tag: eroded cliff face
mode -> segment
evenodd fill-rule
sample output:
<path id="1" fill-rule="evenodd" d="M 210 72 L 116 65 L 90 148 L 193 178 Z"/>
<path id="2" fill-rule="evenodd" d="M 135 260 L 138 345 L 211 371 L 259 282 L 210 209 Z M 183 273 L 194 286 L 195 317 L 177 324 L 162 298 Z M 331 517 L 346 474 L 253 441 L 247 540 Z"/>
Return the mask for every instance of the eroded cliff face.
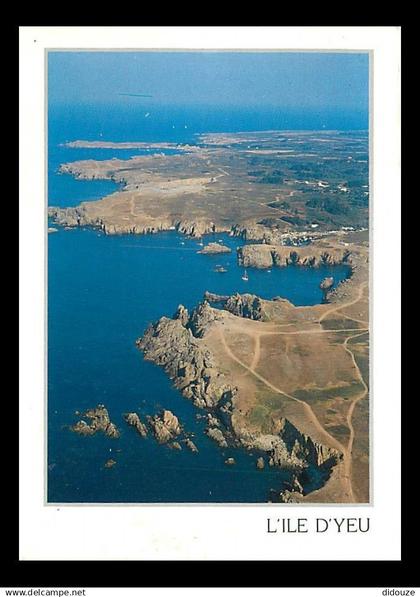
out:
<path id="1" fill-rule="evenodd" d="M 336 450 L 313 441 L 309 436 L 301 432 L 287 418 L 279 417 L 272 421 L 272 426 L 270 433 L 260 434 L 250 434 L 235 417 L 232 417 L 232 423 L 236 436 L 246 445 L 267 453 L 270 466 L 277 466 L 290 469 L 300 473 L 310 465 L 326 469 L 336 464 L 341 458 L 341 454 Z"/>
<path id="2" fill-rule="evenodd" d="M 141 212 L 133 215 L 129 209 L 129 202 L 119 200 L 122 193 L 111 196 L 113 211 L 108 212 L 100 206 L 101 201 L 82 203 L 78 206 L 65 208 L 53 207 L 48 208 L 48 216 L 58 225 L 65 227 L 90 227 L 100 229 L 107 235 L 130 234 L 154 234 L 165 231 L 175 230 L 184 235 L 199 238 L 209 233 L 230 231 L 230 227 L 224 227 L 206 219 L 181 219 L 172 217 L 168 215 L 151 215 Z"/>
<path id="3" fill-rule="evenodd" d="M 218 317 L 218 313 L 205 302 L 196 308 L 190 316 L 183 306 L 179 307 L 173 319 L 162 317 L 156 324 L 149 326 L 142 338 L 138 339 L 136 343 L 139 349 L 143 351 L 145 359 L 153 362 L 163 367 L 179 390 L 197 406 L 203 408 L 212 408 L 224 397 L 231 397 L 236 390 L 228 381 L 225 375 L 218 370 L 213 356 L 200 340 L 214 320 Z"/>
<path id="4" fill-rule="evenodd" d="M 281 297 L 275 297 L 271 300 L 263 299 L 253 294 L 246 293 L 242 294 L 236 293 L 229 296 L 223 295 L 219 295 L 206 291 L 203 298 L 211 303 L 223 305 L 223 309 L 236 316 L 259 321 L 267 321 L 279 319 L 294 309 L 294 305 L 288 300 Z"/>
<path id="5" fill-rule="evenodd" d="M 293 247 L 262 244 L 248 245 L 238 248 L 237 253 L 239 264 L 245 267 L 253 267 L 267 269 L 275 266 L 282 267 L 293 265 L 316 267 L 322 265 L 352 264 L 352 255 L 350 251 L 344 248 L 318 246 L 314 245 L 310 245 L 302 247 Z"/>
<path id="6" fill-rule="evenodd" d="M 256 295 L 248 294 L 241 294 L 237 293 L 229 297 L 224 304 L 224 308 L 228 311 L 237 316 L 261 321 L 267 320 L 268 317 L 264 307 L 264 301 Z"/>

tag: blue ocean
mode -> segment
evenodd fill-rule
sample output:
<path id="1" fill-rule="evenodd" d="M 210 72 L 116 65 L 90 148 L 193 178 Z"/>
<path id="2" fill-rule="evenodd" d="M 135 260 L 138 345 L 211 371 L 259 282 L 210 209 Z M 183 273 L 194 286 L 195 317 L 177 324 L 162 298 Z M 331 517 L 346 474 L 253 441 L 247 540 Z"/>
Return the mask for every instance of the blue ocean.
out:
<path id="1" fill-rule="evenodd" d="M 60 230 L 48 235 L 48 501 L 54 503 L 204 503 L 255 503 L 268 501 L 271 490 L 281 491 L 288 479 L 288 473 L 278 469 L 257 470 L 255 464 L 258 455 L 239 449 L 222 449 L 204 434 L 204 424 L 196 415 L 201 413 L 174 388 L 162 369 L 144 360 L 134 343 L 149 324 L 163 315 L 172 316 L 180 303 L 192 309 L 202 298 L 206 290 L 216 293 L 250 292 L 266 298 L 281 295 L 297 305 L 311 305 L 321 302 L 320 280 L 332 274 L 337 283 L 348 275 L 347 267 L 308 269 L 292 267 L 268 271 L 248 270 L 249 282 L 242 281 L 242 269 L 236 264 L 235 249 L 244 241 L 219 234 L 208 236 L 207 241 L 222 241 L 233 249 L 231 254 L 216 256 L 198 255 L 199 243 L 173 232 L 138 236 L 129 235 L 107 236 L 96 230 L 82 229 Z M 163 111 L 158 118 L 144 118 L 144 113 L 132 108 L 93 106 L 49 106 L 48 205 L 73 206 L 82 201 L 98 199 L 116 190 L 117 184 L 107 181 L 78 181 L 67 175 L 57 174 L 60 163 L 83 159 L 108 159 L 112 157 L 130 157 L 143 152 L 131 150 L 76 149 L 65 147 L 63 143 L 76 139 L 122 141 L 161 141 L 196 142 L 195 132 L 321 128 L 315 116 L 234 113 L 230 112 L 208 113 L 202 109 L 193 112 L 178 109 Z M 123 422 L 122 413 L 136 411 L 143 417 L 163 409 L 170 409 L 177 415 L 199 449 L 198 455 L 186 450 L 179 452 L 158 444 L 152 437 L 143 439 Z M 82 437 L 67 428 L 76 421 L 75 411 L 83 411 L 102 402 L 121 431 L 121 439 L 115 440 L 102 436 Z M 228 272 L 222 275 L 213 271 L 216 264 L 225 266 Z M 223 461 L 234 456 L 237 465 L 228 467 Z M 110 457 L 117 462 L 111 469 L 103 466 Z M 326 128 L 345 128 L 335 121 Z M 314 488 L 318 481 L 314 473 Z"/>

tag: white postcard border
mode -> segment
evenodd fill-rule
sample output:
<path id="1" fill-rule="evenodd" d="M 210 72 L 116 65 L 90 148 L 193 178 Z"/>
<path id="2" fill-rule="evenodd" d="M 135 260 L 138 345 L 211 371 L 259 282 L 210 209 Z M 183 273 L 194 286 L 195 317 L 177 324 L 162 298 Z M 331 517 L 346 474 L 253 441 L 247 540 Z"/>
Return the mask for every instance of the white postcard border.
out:
<path id="1" fill-rule="evenodd" d="M 207 559 L 245 560 L 400 559 L 400 551 L 400 231 L 400 31 L 398 27 L 273 27 L 132 28 L 128 27 L 21 27 L 20 32 L 20 471 L 20 559 L 96 559 L 100 560 Z M 371 189 L 374 211 L 371 235 L 374 266 L 371 321 L 374 328 L 373 345 L 371 350 L 374 396 L 371 411 L 375 458 L 373 484 L 376 502 L 368 506 L 295 506 L 291 508 L 280 505 L 237 506 L 211 505 L 141 506 L 46 506 L 44 501 L 44 391 L 46 384 L 44 353 L 45 327 L 45 244 L 44 191 L 45 185 L 44 54 L 46 48 L 147 49 L 301 50 L 374 51 L 374 80 L 373 115 L 374 145 Z M 306 518 L 311 521 L 317 518 L 371 517 L 371 532 L 364 534 L 315 533 L 279 535 L 266 533 L 267 517 Z"/>

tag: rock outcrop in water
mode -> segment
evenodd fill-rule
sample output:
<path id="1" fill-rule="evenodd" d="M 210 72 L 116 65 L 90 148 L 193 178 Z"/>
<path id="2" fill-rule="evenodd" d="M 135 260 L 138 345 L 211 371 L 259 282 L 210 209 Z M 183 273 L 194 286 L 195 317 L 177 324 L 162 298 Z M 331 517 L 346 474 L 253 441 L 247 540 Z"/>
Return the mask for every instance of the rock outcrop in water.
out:
<path id="1" fill-rule="evenodd" d="M 163 410 L 161 414 L 153 417 L 148 417 L 149 423 L 158 442 L 161 443 L 166 443 L 177 437 L 181 432 L 181 427 L 178 419 L 170 410 Z M 181 450 L 181 446 L 175 441 L 171 446 L 179 449 L 174 445 L 176 442 Z"/>
<path id="2" fill-rule="evenodd" d="M 103 405 L 99 405 L 95 408 L 92 408 L 85 412 L 84 417 L 91 421 L 88 425 L 87 421 L 81 420 L 71 427 L 71 430 L 83 436 L 93 435 L 98 432 L 102 432 L 109 437 L 114 438 L 119 438 L 120 434 L 115 424 L 111 422 L 108 411 Z"/>
<path id="3" fill-rule="evenodd" d="M 127 413 L 124 417 L 129 426 L 133 426 L 142 437 L 146 437 L 147 435 L 147 428 L 145 424 L 141 421 L 137 413 L 131 412 L 133 413 Z"/>
<path id="4" fill-rule="evenodd" d="M 222 244 L 215 242 L 211 242 L 198 252 L 200 254 L 218 254 L 231 253 L 231 249 L 228 247 Z"/>
<path id="5" fill-rule="evenodd" d="M 257 469 L 261 469 L 260 470 L 265 468 L 265 462 L 263 457 L 259 457 L 257 460 L 256 465 Z"/>
<path id="6" fill-rule="evenodd" d="M 193 452 L 196 453 L 198 453 L 198 449 L 194 443 L 190 438 L 186 438 L 185 441 L 185 443 L 188 449 Z"/>

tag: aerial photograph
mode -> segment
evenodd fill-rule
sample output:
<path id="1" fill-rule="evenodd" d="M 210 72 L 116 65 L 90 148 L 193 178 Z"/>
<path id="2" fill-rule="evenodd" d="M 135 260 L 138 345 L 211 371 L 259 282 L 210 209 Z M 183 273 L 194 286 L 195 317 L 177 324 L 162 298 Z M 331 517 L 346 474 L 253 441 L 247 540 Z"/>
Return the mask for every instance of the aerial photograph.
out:
<path id="1" fill-rule="evenodd" d="M 47 51 L 47 176 L 45 230 L 48 246 L 47 318 L 46 502 L 50 504 L 369 504 L 370 500 L 369 315 L 369 53 L 321 51 Z"/>

